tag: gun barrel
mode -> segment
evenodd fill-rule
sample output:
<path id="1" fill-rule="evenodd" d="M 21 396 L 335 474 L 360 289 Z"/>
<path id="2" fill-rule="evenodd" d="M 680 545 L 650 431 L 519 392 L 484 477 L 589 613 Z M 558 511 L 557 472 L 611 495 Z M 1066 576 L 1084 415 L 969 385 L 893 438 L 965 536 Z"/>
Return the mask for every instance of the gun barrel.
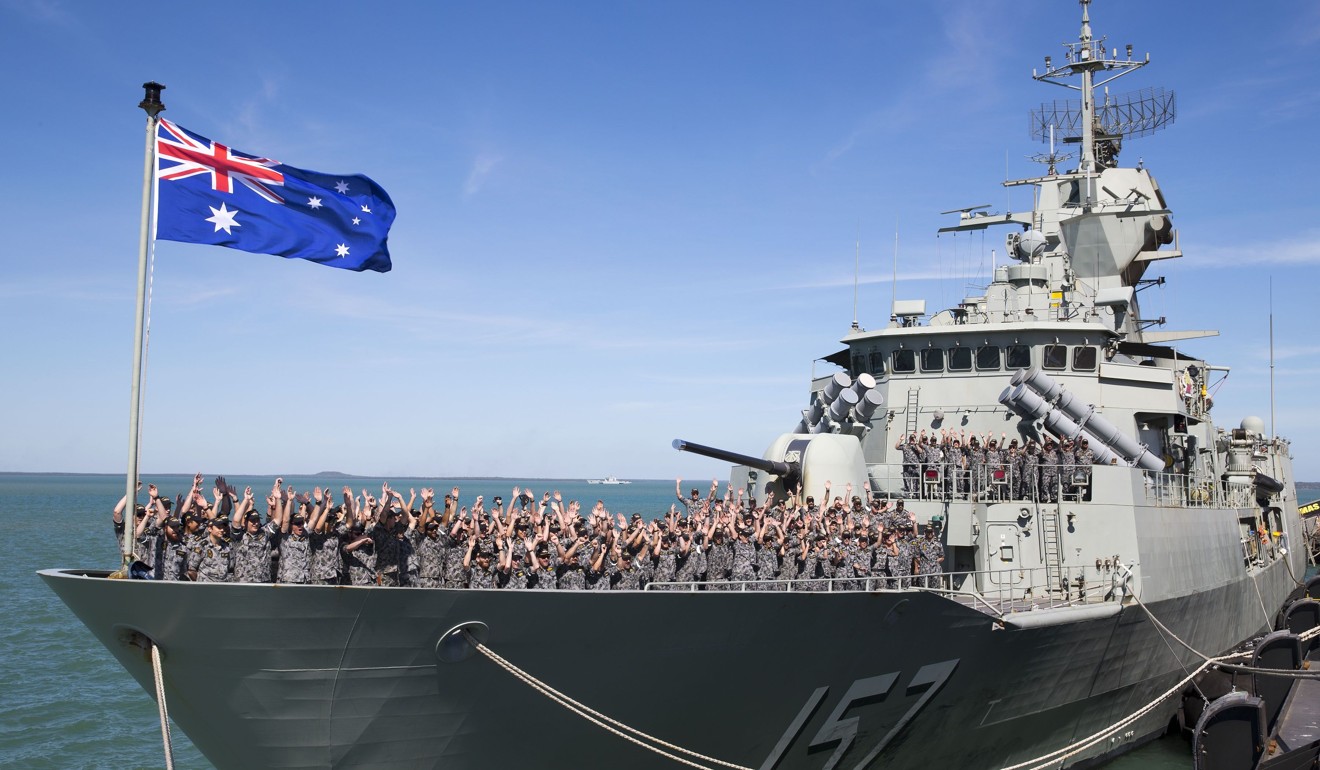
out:
<path id="1" fill-rule="evenodd" d="M 690 452 L 715 459 L 721 460 L 754 468 L 779 476 L 789 476 L 796 472 L 795 466 L 788 463 L 769 460 L 711 447 L 679 439 L 675 439 L 671 444 L 676 450 Z"/>

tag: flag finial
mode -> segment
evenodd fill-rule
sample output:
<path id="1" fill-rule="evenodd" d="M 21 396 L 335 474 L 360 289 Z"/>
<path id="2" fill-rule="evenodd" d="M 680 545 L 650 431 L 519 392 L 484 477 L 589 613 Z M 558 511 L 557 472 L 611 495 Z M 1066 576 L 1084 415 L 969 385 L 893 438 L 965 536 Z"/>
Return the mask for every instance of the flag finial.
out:
<path id="1" fill-rule="evenodd" d="M 162 111 L 166 109 L 161 99 L 161 93 L 167 86 L 153 81 L 147 81 L 143 86 L 145 93 L 144 99 L 140 102 L 138 106 L 147 112 L 150 117 L 155 118 Z"/>

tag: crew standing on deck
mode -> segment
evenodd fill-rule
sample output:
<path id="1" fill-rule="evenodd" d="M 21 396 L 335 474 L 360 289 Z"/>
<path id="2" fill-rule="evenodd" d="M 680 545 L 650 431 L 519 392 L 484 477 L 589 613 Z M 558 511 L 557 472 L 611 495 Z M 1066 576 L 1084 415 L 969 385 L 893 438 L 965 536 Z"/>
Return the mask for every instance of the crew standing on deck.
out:
<path id="1" fill-rule="evenodd" d="M 232 577 L 232 551 L 227 536 L 230 522 L 223 518 L 215 518 L 208 521 L 206 537 L 195 547 L 189 560 L 188 573 L 190 579 L 200 582 L 230 582 Z"/>
<path id="2" fill-rule="evenodd" d="M 941 579 L 935 576 L 942 571 L 941 566 L 944 560 L 944 549 L 942 544 L 936 539 L 934 527 L 930 524 L 925 524 L 923 538 L 916 543 L 916 553 L 919 576 L 917 583 L 917 587 L 934 588 L 941 588 Z"/>

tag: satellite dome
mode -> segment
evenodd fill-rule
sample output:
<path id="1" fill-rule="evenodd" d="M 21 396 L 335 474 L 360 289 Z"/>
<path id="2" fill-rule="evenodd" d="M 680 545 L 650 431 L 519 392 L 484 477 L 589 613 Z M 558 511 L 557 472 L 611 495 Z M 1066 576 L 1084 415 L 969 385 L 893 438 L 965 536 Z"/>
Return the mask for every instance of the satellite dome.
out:
<path id="1" fill-rule="evenodd" d="M 1249 416 L 1242 419 L 1240 426 L 1243 430 L 1259 435 L 1263 435 L 1265 431 L 1264 421 L 1260 418 L 1255 416 Z"/>
<path id="2" fill-rule="evenodd" d="M 1014 246 L 1015 255 L 1019 260 L 1026 261 L 1038 256 L 1043 253 L 1047 246 L 1047 238 L 1037 230 L 1032 229 L 1024 232 L 1019 235 Z"/>

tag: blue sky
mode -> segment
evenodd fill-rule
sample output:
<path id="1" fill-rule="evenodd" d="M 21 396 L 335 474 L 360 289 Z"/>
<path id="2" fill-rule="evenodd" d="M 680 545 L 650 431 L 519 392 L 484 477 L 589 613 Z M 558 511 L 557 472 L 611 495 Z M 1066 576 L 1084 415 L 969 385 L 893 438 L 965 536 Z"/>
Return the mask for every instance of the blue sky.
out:
<path id="1" fill-rule="evenodd" d="M 1034 175 L 1026 111 L 1067 92 L 1031 81 L 1030 71 L 1077 34 L 1075 2 L 771 2 L 121 3 L 0 0 L 0 49 L 4 58 L 6 271 L 0 289 L 6 371 L 0 418 L 0 470 L 116 472 L 124 468 L 144 116 L 136 107 L 145 79 L 165 82 L 166 117 L 215 140 L 307 169 L 369 174 L 397 204 L 391 274 L 358 274 L 214 247 L 163 242 L 157 247 L 143 463 L 145 472 L 306 473 L 328 470 L 387 476 L 638 477 L 725 476 L 728 466 L 672 451 L 677 436 L 756 454 L 797 420 L 816 358 L 834 352 L 852 319 L 853 248 L 860 237 L 862 326 L 878 327 L 887 316 L 895 229 L 900 229 L 899 298 L 926 298 L 932 308 L 955 303 L 1003 235 L 935 239 L 941 211 L 968 205 L 1025 208 L 1030 199 L 999 186 L 1004 177 Z M 1100 2 L 1092 8 L 1096 34 L 1152 55 L 1153 65 L 1115 84 L 1116 93 L 1157 84 L 1177 91 L 1178 119 L 1166 132 L 1126 143 L 1123 159 L 1143 158 L 1166 192 L 1185 258 L 1160 264 L 1169 284 L 1142 293 L 1145 316 L 1168 316 L 1170 329 L 1221 328 L 1221 338 L 1183 343 L 1186 350 L 1234 370 L 1216 396 L 1217 420 L 1231 428 L 1246 413 L 1268 418 L 1268 300 L 1273 279 L 1278 431 L 1292 438 L 1300 478 L 1320 480 L 1320 413 L 1313 402 L 1320 344 L 1313 333 L 1320 246 L 1315 142 L 1320 121 L 1320 4 L 1282 0 L 1248 13 L 1240 3 Z"/>

